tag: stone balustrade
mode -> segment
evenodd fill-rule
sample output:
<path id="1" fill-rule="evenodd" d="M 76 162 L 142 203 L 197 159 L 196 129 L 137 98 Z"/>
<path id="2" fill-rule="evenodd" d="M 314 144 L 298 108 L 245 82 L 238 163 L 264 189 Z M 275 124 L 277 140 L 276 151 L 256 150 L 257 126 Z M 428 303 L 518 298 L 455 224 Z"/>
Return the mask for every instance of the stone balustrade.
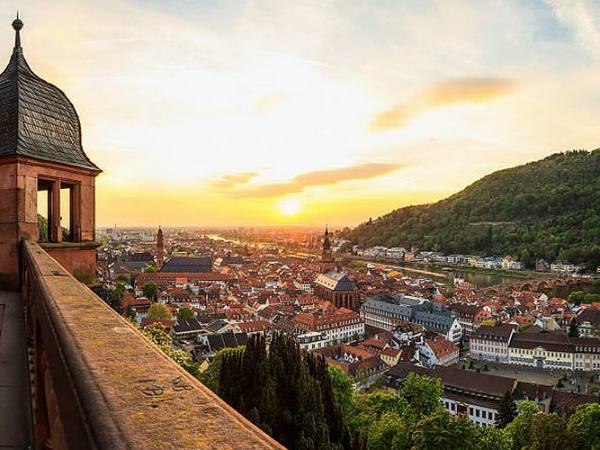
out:
<path id="1" fill-rule="evenodd" d="M 281 449 L 279 444 L 236 412 L 202 384 L 171 360 L 85 286 L 76 280 L 35 242 L 23 240 L 20 253 L 22 292 L 26 315 L 26 333 L 29 339 L 30 369 L 32 392 L 34 448 L 78 449 Z"/>

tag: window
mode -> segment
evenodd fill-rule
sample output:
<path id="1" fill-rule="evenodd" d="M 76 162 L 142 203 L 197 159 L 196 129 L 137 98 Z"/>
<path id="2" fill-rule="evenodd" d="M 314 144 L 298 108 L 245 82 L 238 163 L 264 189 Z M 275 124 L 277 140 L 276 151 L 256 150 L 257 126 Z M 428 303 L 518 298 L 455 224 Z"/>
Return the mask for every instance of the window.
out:
<path id="1" fill-rule="evenodd" d="M 80 213 L 79 188 L 78 184 L 57 179 L 43 178 L 38 178 L 37 195 L 37 211 L 39 235 L 39 241 L 44 242 L 76 241 L 80 241 Z"/>
<path id="2" fill-rule="evenodd" d="M 51 223 L 49 223 L 49 211 L 51 211 L 50 199 L 51 185 L 43 183 L 40 179 L 38 183 L 37 202 L 37 213 L 39 236 L 38 240 L 41 242 L 49 242 L 49 232 L 51 229 Z"/>

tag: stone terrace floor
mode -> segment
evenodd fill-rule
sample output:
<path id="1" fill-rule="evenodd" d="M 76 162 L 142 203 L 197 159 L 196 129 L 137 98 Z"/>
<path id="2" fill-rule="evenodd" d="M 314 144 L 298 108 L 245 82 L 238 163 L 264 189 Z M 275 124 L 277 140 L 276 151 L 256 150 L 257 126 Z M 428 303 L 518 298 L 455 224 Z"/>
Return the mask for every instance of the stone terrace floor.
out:
<path id="1" fill-rule="evenodd" d="M 18 294 L 12 292 L 0 291 L 0 450 L 9 449 L 25 449 L 30 448 L 30 439 L 31 433 L 28 390 L 26 350 L 25 346 L 23 310 Z"/>

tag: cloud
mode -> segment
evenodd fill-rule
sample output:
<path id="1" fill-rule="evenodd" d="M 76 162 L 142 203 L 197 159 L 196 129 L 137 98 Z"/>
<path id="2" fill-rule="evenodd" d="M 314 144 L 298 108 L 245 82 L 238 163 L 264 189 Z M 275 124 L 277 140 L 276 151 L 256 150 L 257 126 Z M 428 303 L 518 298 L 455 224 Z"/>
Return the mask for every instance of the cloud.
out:
<path id="1" fill-rule="evenodd" d="M 274 197 L 294 193 L 302 192 L 305 188 L 317 186 L 325 186 L 335 184 L 341 182 L 374 178 L 379 176 L 386 175 L 401 168 L 401 164 L 371 163 L 366 163 L 353 166 L 326 170 L 308 172 L 297 176 L 287 182 L 267 184 L 250 187 L 239 190 L 231 191 L 236 197 Z"/>
<path id="2" fill-rule="evenodd" d="M 270 109 L 274 105 L 287 97 L 287 93 L 283 92 L 275 92 L 265 97 L 258 101 L 256 107 L 259 112 L 263 113 Z"/>
<path id="3" fill-rule="evenodd" d="M 377 132 L 402 127 L 410 119 L 433 108 L 455 104 L 466 103 L 480 103 L 507 94 L 515 88 L 516 83 L 512 80 L 500 78 L 456 78 L 428 86 L 418 91 L 405 101 L 377 114 L 370 123 L 370 130 Z"/>
<path id="4" fill-rule="evenodd" d="M 597 9 L 597 6 L 591 5 L 589 1 L 583 0 L 545 0 L 545 2 L 552 10 L 557 19 L 569 28 L 573 29 L 580 43 L 596 56 L 600 55 L 600 27 L 598 14 L 593 15 L 592 10 Z"/>
<path id="5" fill-rule="evenodd" d="M 246 171 L 248 172 L 240 172 L 226 175 L 215 181 L 212 184 L 215 188 L 227 190 L 239 185 L 248 183 L 259 174 L 256 172 Z"/>

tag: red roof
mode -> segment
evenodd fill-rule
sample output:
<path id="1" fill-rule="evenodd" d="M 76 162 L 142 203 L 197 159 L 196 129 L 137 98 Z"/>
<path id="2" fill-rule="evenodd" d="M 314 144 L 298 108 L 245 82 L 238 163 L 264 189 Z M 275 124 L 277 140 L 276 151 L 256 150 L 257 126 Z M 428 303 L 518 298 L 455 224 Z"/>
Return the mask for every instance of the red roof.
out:
<path id="1" fill-rule="evenodd" d="M 136 286 L 141 286 L 147 282 L 153 281 L 157 283 L 164 283 L 182 281 L 182 279 L 197 281 L 203 281 L 207 282 L 218 281 L 228 281 L 232 279 L 231 275 L 214 272 L 202 273 L 188 273 L 150 272 L 142 272 L 136 278 Z"/>
<path id="2" fill-rule="evenodd" d="M 427 344 L 432 350 L 438 359 L 443 358 L 453 353 L 459 353 L 459 348 L 457 345 L 443 337 L 439 337 L 434 340 L 427 340 Z"/>

